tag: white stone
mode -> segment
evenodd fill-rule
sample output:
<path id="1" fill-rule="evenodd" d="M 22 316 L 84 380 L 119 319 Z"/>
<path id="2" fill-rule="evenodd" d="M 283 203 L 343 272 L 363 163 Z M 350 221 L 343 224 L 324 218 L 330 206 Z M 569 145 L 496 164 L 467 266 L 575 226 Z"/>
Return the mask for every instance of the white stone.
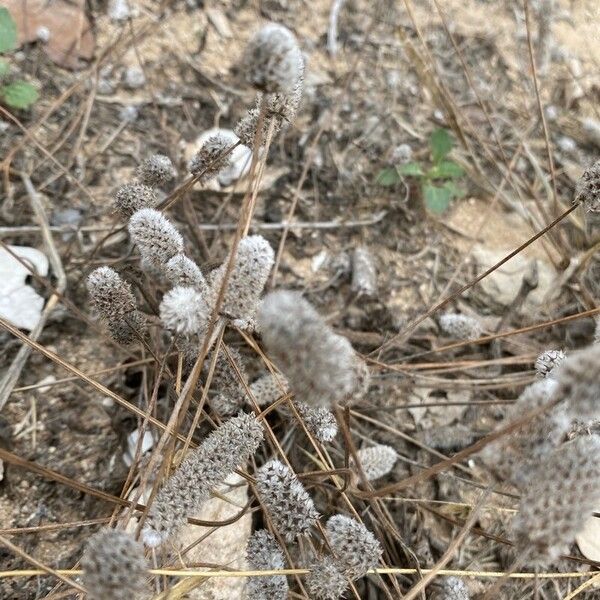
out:
<path id="1" fill-rule="evenodd" d="M 45 301 L 33 288 L 25 283 L 26 277 L 31 275 L 30 271 L 4 249 L 0 247 L 0 316 L 19 328 L 32 331 L 38 323 Z M 12 251 L 33 267 L 37 274 L 43 277 L 47 276 L 49 266 L 47 257 L 41 252 L 35 248 L 16 246 L 8 246 Z"/>

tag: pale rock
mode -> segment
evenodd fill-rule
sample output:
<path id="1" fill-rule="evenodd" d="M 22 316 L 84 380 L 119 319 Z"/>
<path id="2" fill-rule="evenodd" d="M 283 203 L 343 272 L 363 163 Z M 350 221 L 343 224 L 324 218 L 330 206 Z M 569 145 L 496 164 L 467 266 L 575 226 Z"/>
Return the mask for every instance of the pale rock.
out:
<path id="1" fill-rule="evenodd" d="M 136 454 L 136 449 L 140 435 L 139 428 L 137 428 L 127 436 L 127 448 L 123 455 L 123 460 L 127 467 L 130 467 Z M 141 457 L 154 446 L 154 439 L 152 433 L 146 429 L 141 443 L 140 456 Z"/>
<path id="2" fill-rule="evenodd" d="M 586 521 L 583 528 L 576 537 L 576 541 L 581 552 L 586 558 L 593 561 L 600 562 L 600 519 L 594 516 L 590 516 Z"/>
<path id="3" fill-rule="evenodd" d="M 0 247 L 0 317 L 6 319 L 18 328 L 30 331 L 34 329 L 40 318 L 45 301 L 33 288 L 25 283 L 26 278 L 30 275 L 30 271 L 5 250 Z M 40 251 L 30 247 L 20 246 L 8 246 L 12 251 L 33 267 L 36 273 L 44 278 L 48 273 L 49 264 L 47 257 Z"/>
<path id="4" fill-rule="evenodd" d="M 497 303 L 506 306 L 510 305 L 519 291 L 524 275 L 531 271 L 531 258 L 520 255 L 516 256 L 484 278 L 478 285 Z M 544 304 L 546 296 L 551 290 L 555 284 L 557 276 L 555 271 L 551 265 L 541 259 L 537 259 L 538 275 L 539 279 L 537 288 L 530 293 L 524 303 L 522 310 L 531 313 L 538 312 L 540 306 Z M 483 272 L 504 258 L 513 248 L 500 249 L 496 248 L 492 249 L 478 243 L 473 250 L 473 256 L 478 266 L 478 271 Z"/>
<path id="5" fill-rule="evenodd" d="M 252 515 L 249 511 L 245 515 L 230 525 L 219 527 L 217 531 L 198 544 L 183 557 L 184 563 L 208 562 L 224 565 L 233 569 L 246 570 L 245 549 L 252 530 Z M 223 521 L 231 518 L 240 512 L 248 500 L 248 488 L 243 479 L 238 474 L 231 474 L 217 490 L 230 501 L 228 502 L 214 496 L 203 504 L 198 514 L 193 516 L 199 519 L 210 521 Z M 229 600 L 242 597 L 245 580 L 239 577 L 225 578 L 218 577 L 210 579 L 187 593 L 186 597 L 190 600 Z M 177 547 L 181 550 L 194 543 L 212 528 L 188 525 L 181 529 L 175 541 Z"/>

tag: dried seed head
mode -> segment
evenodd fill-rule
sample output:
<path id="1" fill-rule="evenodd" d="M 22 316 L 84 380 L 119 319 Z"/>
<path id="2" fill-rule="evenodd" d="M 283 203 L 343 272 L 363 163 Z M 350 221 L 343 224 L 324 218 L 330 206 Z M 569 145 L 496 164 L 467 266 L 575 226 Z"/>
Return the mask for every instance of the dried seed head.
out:
<path id="1" fill-rule="evenodd" d="M 333 440 L 337 434 L 338 428 L 335 416 L 330 410 L 324 407 L 312 407 L 302 401 L 297 401 L 295 405 L 309 432 L 318 440 L 322 442 L 329 442 Z"/>
<path id="2" fill-rule="evenodd" d="M 393 468 L 397 460 L 398 456 L 397 452 L 391 446 L 380 444 L 371 447 L 363 448 L 357 451 L 358 459 L 366 476 L 367 480 L 372 481 L 384 476 L 388 474 Z"/>
<path id="3" fill-rule="evenodd" d="M 256 132 L 258 128 L 260 111 L 256 108 L 250 108 L 247 112 L 234 126 L 234 131 L 236 135 L 242 143 L 250 148 L 254 148 Z M 270 121 L 265 117 L 263 123 L 260 144 L 262 147 L 266 142 Z M 273 135 L 277 133 L 281 126 L 281 122 L 275 119 Z"/>
<path id="4" fill-rule="evenodd" d="M 454 338 L 463 340 L 470 339 L 474 339 L 480 337 L 481 333 L 481 323 L 476 319 L 463 314 L 453 313 L 447 313 L 440 316 L 439 321 L 440 326 L 444 333 Z"/>
<path id="5" fill-rule="evenodd" d="M 157 267 L 163 268 L 172 257 L 183 252 L 183 239 L 173 224 L 157 210 L 146 208 L 134 213 L 129 221 L 128 230 L 134 242 L 138 247 L 142 258 Z"/>
<path id="6" fill-rule="evenodd" d="M 277 119 L 281 125 L 293 123 L 300 105 L 304 88 L 304 61 L 300 55 L 300 66 L 301 72 L 292 90 L 289 94 L 277 93 L 266 95 L 266 114 L 268 119 Z M 259 93 L 257 96 L 256 107 L 259 108 L 263 98 L 263 95 Z"/>
<path id="7" fill-rule="evenodd" d="M 351 286 L 352 290 L 358 294 L 369 296 L 375 296 L 377 291 L 377 271 L 375 265 L 375 261 L 372 255 L 368 249 L 364 247 L 357 247 L 354 251 L 352 258 L 352 282 Z"/>
<path id="8" fill-rule="evenodd" d="M 288 382 L 281 376 L 276 377 L 268 373 L 255 380 L 250 386 L 250 390 L 258 406 L 262 407 L 270 405 L 280 398 L 289 391 Z"/>
<path id="9" fill-rule="evenodd" d="M 256 474 L 256 489 L 262 502 L 266 507 L 275 527 L 290 543 L 296 536 L 306 534 L 319 516 L 310 497 L 292 470 L 278 460 L 271 460 L 261 467 Z"/>
<path id="10" fill-rule="evenodd" d="M 588 212 L 600 212 L 600 159 L 585 171 L 578 182 L 575 201 L 582 202 Z"/>
<path id="11" fill-rule="evenodd" d="M 438 588 L 433 595 L 432 600 L 470 600 L 470 592 L 465 582 L 461 579 L 454 576 L 440 577 L 438 583 Z"/>
<path id="12" fill-rule="evenodd" d="M 234 319 L 250 321 L 254 319 L 260 297 L 274 262 L 274 252 L 267 240 L 259 235 L 252 235 L 241 239 L 238 245 L 236 257 L 229 275 L 221 309 L 222 313 Z M 228 258 L 220 267 L 211 272 L 209 279 L 213 304 L 216 302 L 226 273 L 229 260 Z"/>
<path id="13" fill-rule="evenodd" d="M 254 532 L 247 543 L 246 550 L 246 557 L 249 564 L 254 570 L 262 570 L 285 569 L 285 560 L 283 552 L 280 546 L 272 534 L 265 529 L 261 529 Z"/>
<path id="14" fill-rule="evenodd" d="M 284 569 L 286 564 L 282 549 L 273 536 L 268 531 L 263 529 L 255 532 L 248 541 L 246 548 L 246 557 L 251 569 L 256 570 L 265 570 Z M 287 600 L 289 590 L 287 580 L 285 576 L 250 577 L 245 588 L 245 600 Z"/>
<path id="15" fill-rule="evenodd" d="M 408 163 L 412 157 L 412 147 L 408 144 L 401 144 L 393 149 L 390 161 L 392 165 L 399 165 Z"/>
<path id="16" fill-rule="evenodd" d="M 600 500 L 600 463 L 597 459 L 600 452 L 600 437 L 595 436 L 577 438 L 554 451 L 532 471 L 527 485 L 523 487 L 519 511 L 513 522 L 513 528 L 518 549 L 529 553 L 528 557 L 540 564 L 553 561 L 572 543 L 586 520 L 597 507 Z"/>
<path id="17" fill-rule="evenodd" d="M 143 208 L 152 208 L 158 204 L 158 198 L 155 191 L 147 185 L 136 183 L 128 183 L 119 187 L 115 196 L 115 206 L 117 210 L 123 217 L 128 218 L 135 212 Z"/>
<path id="18" fill-rule="evenodd" d="M 88 592 L 88 596 L 93 600 L 130 600 L 136 598 L 149 597 L 150 591 L 146 581 L 148 574 L 148 568 L 144 554 L 143 546 L 134 540 L 131 536 L 124 532 L 107 528 L 102 530 L 90 537 L 81 560 L 81 566 L 83 570 L 83 583 Z"/>
<path id="19" fill-rule="evenodd" d="M 283 126 L 293 124 L 302 98 L 304 80 L 303 75 L 297 82 L 291 94 L 258 94 L 255 103 L 237 123 L 234 128 L 235 133 L 242 143 L 250 148 L 254 147 L 260 119 L 261 108 L 265 102 L 260 142 L 260 146 L 265 146 L 271 128 L 273 138 Z"/>
<path id="20" fill-rule="evenodd" d="M 195 288 L 190 287 L 176 286 L 165 294 L 160 305 L 160 316 L 161 320 L 167 329 L 179 335 L 188 337 L 202 334 L 206 329 L 210 315 L 208 306 L 202 296 Z"/>
<path id="21" fill-rule="evenodd" d="M 136 176 L 144 185 L 152 187 L 161 185 L 171 180 L 175 177 L 175 169 L 169 157 L 159 154 L 155 154 L 145 159 L 136 169 Z"/>
<path id="22" fill-rule="evenodd" d="M 203 274 L 197 264 L 183 254 L 177 254 L 166 263 L 165 274 L 169 282 L 174 286 L 192 287 L 196 289 L 201 293 L 205 295 L 207 291 L 207 284 Z"/>
<path id="23" fill-rule="evenodd" d="M 568 427 L 568 422 L 561 407 L 555 407 L 535 417 L 511 434 L 502 438 L 498 442 L 488 445 L 481 455 L 484 461 L 502 477 L 520 486 L 527 477 L 529 470 L 560 443 Z M 506 421 L 511 422 L 522 418 L 525 414 L 548 404 L 553 398 L 557 388 L 557 382 L 551 377 L 536 382 L 527 387 L 507 413 Z M 506 426 L 503 422 L 500 427 Z"/>
<path id="24" fill-rule="evenodd" d="M 328 406 L 334 403 L 346 400 L 359 391 L 364 391 L 365 366 L 355 353 L 347 339 L 334 333 L 312 306 L 297 293 L 286 291 L 279 291 L 268 294 L 262 303 L 258 313 L 258 323 L 267 350 L 287 378 L 298 400 L 314 405 Z"/>
<path id="25" fill-rule="evenodd" d="M 444 452 L 456 451 L 465 447 L 473 443 L 478 437 L 478 435 L 471 426 L 466 426 L 460 423 L 453 423 L 443 426 L 434 426 L 421 432 L 417 437 L 428 446 L 434 449 Z"/>
<path id="26" fill-rule="evenodd" d="M 201 147 L 193 158 L 188 162 L 188 169 L 192 175 L 197 176 L 200 183 L 204 183 L 215 177 L 221 171 L 230 166 L 231 160 L 231 152 L 227 152 L 233 145 L 230 140 L 221 135 L 217 134 L 209 138 Z"/>
<path id="27" fill-rule="evenodd" d="M 566 354 L 561 350 L 548 350 L 538 356 L 535 363 L 535 367 L 537 374 L 541 377 L 546 377 L 550 375 L 554 368 L 558 366 L 566 358 Z"/>
<path id="28" fill-rule="evenodd" d="M 124 317 L 120 317 L 107 322 L 108 331 L 113 339 L 118 343 L 124 346 L 127 346 L 139 341 L 140 337 L 146 332 L 146 320 L 143 314 L 138 311 L 129 313 Z"/>
<path id="29" fill-rule="evenodd" d="M 340 570 L 335 560 L 328 556 L 325 556 L 314 561 L 309 567 L 311 571 L 306 577 L 305 584 L 311 598 L 318 600 L 337 600 L 342 598 L 348 586 L 348 582 L 345 576 Z"/>
<path id="30" fill-rule="evenodd" d="M 211 406 L 222 416 L 227 416 L 235 413 L 244 405 L 246 398 L 246 389 L 242 383 L 227 357 L 223 348 L 221 348 L 216 361 L 212 379 L 210 386 L 210 390 L 214 390 L 218 393 L 211 400 Z M 243 359 L 239 352 L 234 348 L 228 347 L 228 351 L 240 374 L 245 384 L 247 385 L 247 376 Z M 207 375 L 212 360 L 210 359 L 205 362 L 205 371 Z"/>
<path id="31" fill-rule="evenodd" d="M 172 474 L 159 491 L 150 509 L 142 535 L 145 544 L 151 547 L 156 547 L 168 539 L 209 496 L 211 490 L 223 481 L 234 469 L 247 461 L 256 451 L 263 439 L 263 429 L 254 415 L 243 413 L 228 420 L 210 434 L 199 446 L 187 455 L 177 470 Z"/>
<path id="32" fill-rule="evenodd" d="M 597 375 L 600 371 L 600 345 L 595 344 L 571 354 L 553 372 L 553 376 L 559 383 L 556 396 L 566 401 L 566 409 L 571 418 L 587 421 L 600 418 L 600 380 Z"/>
<path id="33" fill-rule="evenodd" d="M 333 551 L 344 574 L 352 579 L 356 579 L 365 575 L 367 571 L 376 567 L 383 551 L 378 541 L 372 533 L 360 522 L 344 515 L 339 514 L 331 517 L 328 521 L 326 527 L 327 535 Z"/>
<path id="34" fill-rule="evenodd" d="M 260 29 L 250 40 L 245 50 L 243 66 L 247 81 L 258 90 L 267 93 L 281 93 L 288 94 L 294 91 L 294 87 L 303 74 L 303 59 L 295 37 L 291 31 L 284 26 L 273 23 L 269 23 Z"/>
<path id="35" fill-rule="evenodd" d="M 127 315 L 136 311 L 136 300 L 131 290 L 131 286 L 120 277 L 118 273 L 109 267 L 99 267 L 90 273 L 87 280 L 87 286 L 90 297 L 95 308 L 101 317 L 108 322 L 115 320 L 121 320 Z"/>

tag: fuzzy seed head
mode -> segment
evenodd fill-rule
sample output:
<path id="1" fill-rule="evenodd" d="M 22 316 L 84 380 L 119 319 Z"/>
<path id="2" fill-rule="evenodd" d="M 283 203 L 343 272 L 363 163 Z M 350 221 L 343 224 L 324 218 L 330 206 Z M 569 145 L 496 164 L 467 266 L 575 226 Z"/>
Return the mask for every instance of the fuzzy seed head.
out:
<path id="1" fill-rule="evenodd" d="M 253 148 L 254 146 L 254 142 L 259 120 L 259 110 L 255 108 L 250 108 L 242 118 L 235 124 L 233 129 L 235 134 L 246 147 Z M 261 147 L 266 142 L 266 130 L 263 122 L 263 129 L 261 137 Z"/>
<path id="2" fill-rule="evenodd" d="M 260 111 L 258 108 L 250 108 L 244 116 L 239 120 L 234 127 L 234 132 L 243 144 L 250 148 L 254 148 L 260 117 L 259 119 Z M 260 142 L 261 147 L 266 144 L 269 129 L 273 123 L 273 137 L 277 134 L 281 128 L 282 122 L 278 117 L 269 118 L 266 114 L 263 120 L 261 137 Z"/>
<path id="3" fill-rule="evenodd" d="M 465 582 L 459 578 L 454 576 L 440 577 L 440 579 L 438 588 L 434 594 L 432 600 L 470 600 L 470 592 Z"/>
<path id="4" fill-rule="evenodd" d="M 519 511 L 513 522 L 513 528 L 518 549 L 531 552 L 530 558 L 540 564 L 553 561 L 573 542 L 575 537 L 582 528 L 586 520 L 598 506 L 600 499 L 600 463 L 597 458 L 600 451 L 600 436 L 590 436 L 577 438 L 554 451 L 532 471 L 527 485 L 523 487 Z"/>
<path id="5" fill-rule="evenodd" d="M 115 320 L 121 320 L 127 315 L 136 311 L 136 301 L 129 284 L 122 279 L 116 271 L 109 267 L 99 267 L 90 273 L 87 280 L 87 284 L 88 292 L 94 307 L 102 318 L 108 322 Z"/>
<path id="6" fill-rule="evenodd" d="M 274 253 L 272 248 L 265 238 L 259 235 L 243 237 L 238 244 L 236 257 L 227 282 L 227 286 L 221 307 L 221 313 L 238 320 L 250 321 L 254 319 L 258 306 L 259 300 L 274 262 Z M 213 304 L 217 300 L 226 272 L 229 258 L 222 265 L 210 274 L 209 279 Z"/>
<path id="7" fill-rule="evenodd" d="M 566 354 L 561 350 L 548 350 L 538 356 L 535 363 L 535 368 L 539 377 L 549 377 L 554 368 L 561 364 L 566 357 Z"/>
<path id="8" fill-rule="evenodd" d="M 278 531 L 290 542 L 300 535 L 306 534 L 319 517 L 312 500 L 292 470 L 278 460 L 271 460 L 261 467 L 256 475 L 256 488 L 261 500 L 266 507 L 273 522 Z"/>
<path id="9" fill-rule="evenodd" d="M 306 577 L 305 584 L 311 598 L 318 600 L 337 600 L 342 598 L 348 586 L 348 582 L 345 576 L 339 568 L 335 560 L 328 556 L 315 560 L 309 567 L 311 571 Z"/>
<path id="10" fill-rule="evenodd" d="M 114 203 L 117 210 L 123 217 L 128 218 L 135 212 L 143 208 L 152 208 L 158 204 L 158 198 L 153 188 L 147 185 L 140 183 L 128 183 L 119 187 L 116 194 Z"/>
<path id="11" fill-rule="evenodd" d="M 301 102 L 304 88 L 304 61 L 300 55 L 300 64 L 301 72 L 291 92 L 286 94 L 282 93 L 266 94 L 266 115 L 268 120 L 278 119 L 281 124 L 290 124 L 294 122 L 299 107 Z M 264 95 L 260 93 L 257 96 L 257 101 L 256 106 L 259 107 Z"/>
<path id="12" fill-rule="evenodd" d="M 439 322 L 441 328 L 443 332 L 451 337 L 463 340 L 479 338 L 481 334 L 481 323 L 476 319 L 466 315 L 455 313 L 446 313 L 440 317 Z"/>
<path id="13" fill-rule="evenodd" d="M 360 449 L 357 452 L 358 459 L 366 476 L 367 480 L 372 481 L 384 476 L 388 474 L 393 468 L 397 460 L 398 456 L 397 452 L 391 447 L 387 445 L 379 444 L 374 446 Z"/>
<path id="14" fill-rule="evenodd" d="M 129 222 L 128 229 L 131 237 L 139 249 L 142 259 L 153 265 L 162 269 L 172 257 L 183 252 L 183 239 L 173 224 L 157 210 L 145 208 L 134 213 Z"/>
<path id="15" fill-rule="evenodd" d="M 600 317 L 596 317 L 596 324 L 594 338 L 594 344 L 599 344 L 600 346 Z"/>
<path id="16" fill-rule="evenodd" d="M 358 247 L 353 251 L 352 262 L 352 282 L 351 286 L 353 291 L 360 295 L 375 296 L 377 289 L 377 272 L 374 258 L 369 250 L 364 247 Z"/>
<path id="17" fill-rule="evenodd" d="M 174 286 L 181 286 L 194 288 L 204 295 L 207 291 L 207 284 L 203 274 L 197 264 L 192 260 L 182 254 L 176 254 L 166 263 L 165 274 L 169 282 Z"/>
<path id="18" fill-rule="evenodd" d="M 307 430 L 318 440 L 324 443 L 332 441 L 337 434 L 338 428 L 335 416 L 330 410 L 324 407 L 312 407 L 305 403 L 296 401 L 296 407 L 306 426 Z"/>
<path id="19" fill-rule="evenodd" d="M 303 74 L 303 59 L 295 37 L 291 31 L 285 27 L 274 23 L 270 23 L 259 30 L 250 40 L 246 48 L 243 63 L 243 67 L 248 83 L 260 91 L 268 93 L 281 93 L 288 94 L 294 91 L 294 87 Z"/>
<path id="20" fill-rule="evenodd" d="M 217 394 L 211 398 L 211 406 L 222 416 L 228 416 L 237 412 L 244 405 L 246 398 L 246 390 L 232 366 L 223 349 L 221 349 L 217 358 L 210 386 L 211 390 L 215 390 Z M 247 376 L 243 359 L 239 352 L 234 348 L 228 347 L 228 351 L 240 374 L 245 384 L 247 385 Z M 212 362 L 210 358 L 205 364 L 205 371 L 208 375 L 209 366 Z"/>
<path id="21" fill-rule="evenodd" d="M 250 385 L 250 389 L 258 406 L 263 407 L 271 405 L 289 391 L 288 383 L 283 377 L 279 376 L 275 377 L 268 372 L 255 381 Z"/>
<path id="22" fill-rule="evenodd" d="M 376 567 L 383 551 L 377 539 L 361 522 L 344 515 L 339 514 L 331 517 L 327 522 L 326 529 L 332 549 L 344 574 L 352 579 L 356 579 L 365 575 L 368 570 Z"/>
<path id="23" fill-rule="evenodd" d="M 347 400 L 359 391 L 364 391 L 366 370 L 363 361 L 359 360 L 348 340 L 334 333 L 312 306 L 297 293 L 286 291 L 279 291 L 268 294 L 263 301 L 258 313 L 258 323 L 264 342 L 269 354 L 289 381 L 297 399 L 313 406 L 330 406 L 334 403 Z"/>
<path id="24" fill-rule="evenodd" d="M 234 128 L 235 133 L 242 143 L 250 148 L 254 148 L 260 120 L 261 106 L 265 108 L 260 139 L 260 147 L 266 144 L 270 129 L 273 137 L 285 126 L 293 123 L 296 117 L 302 97 L 304 82 L 303 74 L 298 80 L 290 94 L 258 94 L 255 103 L 237 123 Z"/>
<path id="25" fill-rule="evenodd" d="M 282 549 L 271 533 L 263 529 L 255 532 L 248 541 L 246 548 L 246 558 L 251 570 L 267 570 L 284 569 L 286 564 Z M 289 590 L 287 580 L 285 576 L 250 577 L 245 589 L 245 600 L 287 600 Z"/>
<path id="26" fill-rule="evenodd" d="M 145 544 L 151 547 L 156 547 L 173 535 L 192 513 L 209 497 L 211 489 L 222 483 L 235 468 L 243 464 L 255 453 L 263 439 L 263 429 L 254 415 L 241 413 L 228 420 L 215 430 L 196 448 L 187 455 L 177 470 L 172 474 L 159 491 L 150 509 L 142 535 Z"/>
<path id="27" fill-rule="evenodd" d="M 163 184 L 173 179 L 175 175 L 175 169 L 169 157 L 159 154 L 155 154 L 145 159 L 136 169 L 136 176 L 145 186 L 155 187 Z"/>
<path id="28" fill-rule="evenodd" d="M 408 144 L 404 143 L 399 145 L 395 147 L 392 153 L 390 162 L 394 165 L 399 165 L 409 163 L 412 157 L 412 147 Z"/>
<path id="29" fill-rule="evenodd" d="M 93 600 L 130 600 L 134 598 L 149 597 L 149 588 L 146 581 L 148 574 L 148 568 L 144 555 L 143 546 L 134 540 L 131 536 L 124 532 L 107 528 L 102 530 L 90 537 L 80 563 L 83 570 L 83 583 L 88 592 L 88 597 Z"/>
<path id="30" fill-rule="evenodd" d="M 188 169 L 192 175 L 197 176 L 200 183 L 204 183 L 215 177 L 221 171 L 230 166 L 231 160 L 231 153 L 226 152 L 233 146 L 232 142 L 221 135 L 217 134 L 209 138 L 202 146 L 188 164 Z"/>
<path id="31" fill-rule="evenodd" d="M 482 453 L 483 460 L 502 477 L 520 486 L 526 478 L 530 469 L 560 443 L 569 425 L 561 407 L 555 407 L 535 417 L 511 434 L 488 446 Z M 518 420 L 526 414 L 551 402 L 557 389 L 557 384 L 553 376 L 535 382 L 526 388 L 508 412 L 506 418 L 507 423 Z M 505 421 L 500 427 L 506 425 Z"/>
<path id="32" fill-rule="evenodd" d="M 584 172 L 577 184 L 576 201 L 581 201 L 587 211 L 596 213 L 600 211 L 600 160 L 596 162 Z"/>
<path id="33" fill-rule="evenodd" d="M 139 341 L 140 337 L 146 332 L 146 320 L 143 314 L 138 311 L 128 313 L 125 317 L 114 318 L 107 322 L 107 328 L 112 338 L 120 345 L 127 346 Z"/>
<path id="34" fill-rule="evenodd" d="M 600 372 L 600 345 L 594 344 L 571 354 L 553 371 L 553 375 L 559 383 L 556 395 L 566 401 L 566 410 L 571 418 L 588 421 L 600 418 L 600 380 L 598 376 Z"/>
<path id="35" fill-rule="evenodd" d="M 198 335 L 204 332 L 207 326 L 209 318 L 209 309 L 201 294 L 195 288 L 189 287 L 177 286 L 169 291 L 165 294 L 160 305 L 160 316 L 161 320 L 167 329 L 179 335 L 188 337 Z"/>

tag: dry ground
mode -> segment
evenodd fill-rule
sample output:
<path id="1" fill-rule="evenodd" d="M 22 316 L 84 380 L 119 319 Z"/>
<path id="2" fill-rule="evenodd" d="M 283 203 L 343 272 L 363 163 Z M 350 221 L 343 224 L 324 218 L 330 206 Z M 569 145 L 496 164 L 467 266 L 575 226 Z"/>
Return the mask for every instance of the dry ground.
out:
<path id="1" fill-rule="evenodd" d="M 289 230 L 277 284 L 301 290 L 358 351 L 373 358 L 371 391 L 350 422 L 355 445 L 374 440 L 393 445 L 402 457 L 392 474 L 377 485 L 398 481 L 481 438 L 499 422 L 506 407 L 534 377 L 533 362 L 539 352 L 552 346 L 570 351 L 591 342 L 594 326 L 592 318 L 577 319 L 481 344 L 436 351 L 451 341 L 440 334 L 436 316 L 448 309 L 479 317 L 486 333 L 510 331 L 594 309 L 600 297 L 597 231 L 579 209 L 507 264 L 413 328 L 406 327 L 569 208 L 578 176 L 597 156 L 600 142 L 598 8 L 594 0 L 558 1 L 549 34 L 541 40 L 539 3 L 529 2 L 531 44 L 537 67 L 538 99 L 530 62 L 526 22 L 522 2 L 486 0 L 407 2 L 347 0 L 338 23 L 338 52 L 334 58 L 326 50 L 330 2 L 287 0 L 217 2 L 141 1 L 134 19 L 120 23 L 108 19 L 106 2 L 88 2 L 81 13 L 88 16 L 95 44 L 93 58 L 74 71 L 53 62 L 41 42 L 24 45 L 10 63 L 39 87 L 40 99 L 28 113 L 0 109 L 2 173 L 1 243 L 45 248 L 21 175 L 27 173 L 41 198 L 67 278 L 65 298 L 51 314 L 38 343 L 131 402 L 145 407 L 157 366 L 143 349 L 124 350 L 111 343 L 101 327 L 90 325 L 84 278 L 94 266 L 109 264 L 136 275 L 138 266 L 124 233 L 103 239 L 115 222 L 111 197 L 143 157 L 158 152 L 171 156 L 183 181 L 190 143 L 212 126 L 231 127 L 253 100 L 236 65 L 248 36 L 266 19 L 283 23 L 296 33 L 307 58 L 306 92 L 298 120 L 273 142 L 253 224 L 277 249 L 283 229 L 260 229 L 285 219 L 306 164 L 294 219 L 308 226 Z M 127 435 L 138 426 L 137 418 L 88 385 L 34 350 L 2 411 L 3 446 L 19 457 L 101 491 L 120 496 L 128 470 L 121 458 Z M 84 541 L 114 507 L 44 473 L 6 464 L 0 495 L 0 534 L 52 569 L 75 567 Z M 431 567 L 444 552 L 478 495 L 478 486 L 493 477 L 474 459 L 463 467 L 423 482 L 382 503 L 401 536 L 382 535 L 391 565 Z M 467 171 L 461 182 L 466 194 L 441 218 L 424 211 L 418 188 L 411 180 L 386 189 L 375 182 L 399 144 L 410 144 L 416 160 L 429 161 L 427 139 L 436 126 L 450 130 L 457 141 L 453 156 Z M 193 189 L 170 212 L 187 241 L 187 249 L 204 268 L 220 263 L 233 235 L 224 225 L 236 224 L 246 183 L 228 188 Z M 495 494 L 450 566 L 469 571 L 508 569 L 513 557 L 503 541 L 514 496 Z M 0 579 L 1 598 L 74 597 L 52 577 Z M 350 286 L 352 250 L 359 245 L 369 248 L 377 267 L 377 294 L 359 297 Z M 582 580 L 541 580 L 536 593 L 547 599 L 562 598 Z M 311 470 L 306 457 L 279 420 L 273 424 L 299 469 Z M 21 345 L 8 331 L 0 331 L 1 374 L 7 370 Z M 538 266 L 539 284 L 520 306 L 514 302 L 533 261 Z M 29 562 L 0 544 L 1 570 L 28 568 Z M 380 579 L 358 582 L 360 598 L 385 598 Z M 580 560 L 562 561 L 554 570 L 573 571 L 591 568 L 575 545 L 570 554 Z M 513 582 L 506 598 L 534 598 L 532 582 Z M 130 90 L 123 82 L 130 68 L 142 68 L 146 83 Z M 338 501 L 330 489 L 319 494 L 320 511 L 330 514 Z M 338 466 L 344 465 L 344 443 L 338 438 L 329 451 Z M 56 283 L 55 274 L 33 286 L 47 299 Z M 467 581 L 475 598 L 489 582 L 475 577 Z M 399 589 L 408 590 L 415 576 L 398 576 Z M 439 505 L 400 501 L 400 496 L 438 501 Z M 600 591 L 588 589 L 577 597 L 593 599 Z M 158 411 L 168 411 L 168 395 L 164 393 Z M 357 510 L 366 510 L 370 503 L 356 498 Z M 258 369 L 257 357 L 249 357 L 251 373 Z M 64 29 L 77 28 L 76 17 Z M 22 11 L 25 1 L 11 3 Z"/>

